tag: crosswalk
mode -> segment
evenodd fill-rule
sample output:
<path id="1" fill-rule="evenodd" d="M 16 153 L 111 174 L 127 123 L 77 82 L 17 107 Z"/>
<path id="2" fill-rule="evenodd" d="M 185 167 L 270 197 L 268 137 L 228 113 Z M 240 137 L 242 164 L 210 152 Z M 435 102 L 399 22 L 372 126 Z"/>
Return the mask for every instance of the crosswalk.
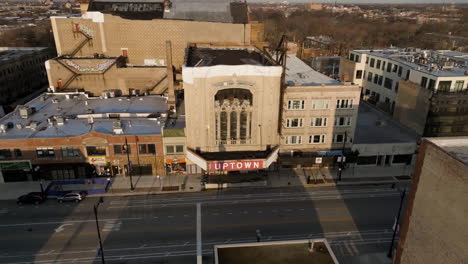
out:
<path id="1" fill-rule="evenodd" d="M 104 232 L 119 231 L 121 228 L 123 222 L 118 220 L 108 220 L 110 221 L 106 221 L 102 230 Z"/>

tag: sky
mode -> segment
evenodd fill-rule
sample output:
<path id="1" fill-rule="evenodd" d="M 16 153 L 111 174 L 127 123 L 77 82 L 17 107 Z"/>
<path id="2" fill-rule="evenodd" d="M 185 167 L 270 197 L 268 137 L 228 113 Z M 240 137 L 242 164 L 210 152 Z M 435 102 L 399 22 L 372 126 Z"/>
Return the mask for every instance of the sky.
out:
<path id="1" fill-rule="evenodd" d="M 336 2 L 339 4 L 362 3 L 381 3 L 390 4 L 394 3 L 403 4 L 415 4 L 428 3 L 441 4 L 445 2 L 446 4 L 450 4 L 452 0 L 414 0 L 410 1 L 406 0 L 337 0 Z M 308 0 L 288 0 L 288 2 L 293 3 L 313 2 L 326 3 L 333 3 L 336 1 L 332 0 L 312 0 L 314 1 Z M 282 2 L 285 0 L 248 0 L 248 2 Z M 455 0 L 455 3 L 468 3 L 468 0 Z"/>

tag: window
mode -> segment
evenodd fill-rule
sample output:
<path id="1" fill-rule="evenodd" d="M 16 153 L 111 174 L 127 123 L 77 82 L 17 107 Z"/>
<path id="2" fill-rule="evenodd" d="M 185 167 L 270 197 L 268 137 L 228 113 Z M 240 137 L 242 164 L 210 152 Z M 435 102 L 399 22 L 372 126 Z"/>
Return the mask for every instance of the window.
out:
<path id="1" fill-rule="evenodd" d="M 302 142 L 302 136 L 287 136 L 286 139 L 286 144 L 290 145 L 297 144 L 301 144 Z"/>
<path id="2" fill-rule="evenodd" d="M 382 66 L 382 70 L 385 70 L 385 67 L 386 63 L 387 62 L 383 61 Z"/>
<path id="3" fill-rule="evenodd" d="M 386 88 L 391 90 L 393 85 L 393 80 L 391 79 L 386 77 L 385 79 L 384 86 Z"/>
<path id="4" fill-rule="evenodd" d="M 325 135 L 312 135 L 310 136 L 309 137 L 309 144 L 317 144 L 324 143 L 325 141 Z"/>
<path id="5" fill-rule="evenodd" d="M 70 147 L 62 147 L 61 149 L 62 153 L 62 157 L 66 158 L 71 157 L 80 157 L 81 155 L 81 153 L 79 149 L 78 148 Z"/>
<path id="6" fill-rule="evenodd" d="M 435 86 L 435 80 L 431 79 L 429 79 L 429 83 L 428 88 L 430 90 L 434 90 Z"/>
<path id="7" fill-rule="evenodd" d="M 169 153 L 175 153 L 175 149 L 174 146 L 170 145 L 167 145 L 166 148 L 166 152 Z"/>
<path id="8" fill-rule="evenodd" d="M 357 159 L 357 165 L 375 165 L 377 162 L 377 157 L 379 156 L 359 156 Z"/>
<path id="9" fill-rule="evenodd" d="M 122 155 L 127 154 L 127 145 L 114 145 L 114 154 L 117 155 Z M 132 147 L 128 146 L 128 154 L 131 154 L 131 148 Z"/>
<path id="10" fill-rule="evenodd" d="M 335 126 L 350 126 L 351 124 L 352 117 L 348 117 L 350 116 L 346 117 L 337 117 L 335 120 Z"/>
<path id="11" fill-rule="evenodd" d="M 183 153 L 184 151 L 184 146 L 182 145 L 176 145 L 176 152 L 179 153 Z"/>
<path id="12" fill-rule="evenodd" d="M 10 158 L 12 157 L 12 153 L 11 153 L 10 149 L 0 149 L 0 159 Z"/>
<path id="13" fill-rule="evenodd" d="M 460 81 L 456 81 L 455 84 L 455 91 L 462 91 L 464 86 L 464 81 L 460 80 L 462 81 L 458 80 Z"/>
<path id="14" fill-rule="evenodd" d="M 408 69 L 406 73 L 406 75 L 405 80 L 409 80 L 411 71 Z"/>
<path id="15" fill-rule="evenodd" d="M 396 82 L 395 85 L 395 93 L 399 92 L 398 91 L 399 86 L 399 82 Z"/>
<path id="16" fill-rule="evenodd" d="M 305 101 L 303 100 L 289 100 L 288 103 L 288 110 L 297 110 L 304 109 L 305 103 Z"/>
<path id="17" fill-rule="evenodd" d="M 139 153 L 144 154 L 154 154 L 156 153 L 155 148 L 155 144 L 139 144 Z"/>
<path id="18" fill-rule="evenodd" d="M 355 62 L 360 62 L 360 56 L 359 55 L 355 55 Z"/>
<path id="19" fill-rule="evenodd" d="M 381 60 L 377 60 L 376 68 L 379 69 L 380 69 L 381 65 Z"/>
<path id="20" fill-rule="evenodd" d="M 351 109 L 353 106 L 353 99 L 338 99 L 337 102 L 336 108 L 339 109 Z"/>
<path id="21" fill-rule="evenodd" d="M 312 118 L 311 121 L 311 126 L 314 127 L 323 127 L 327 126 L 327 118 L 323 117 L 315 117 L 317 118 Z"/>
<path id="22" fill-rule="evenodd" d="M 366 57 L 366 64 L 369 64 L 369 57 Z"/>
<path id="23" fill-rule="evenodd" d="M 356 79 L 362 79 L 362 75 L 363 71 L 361 70 L 357 70 L 356 73 Z"/>
<path id="24" fill-rule="evenodd" d="M 371 82 L 373 77 L 373 73 L 371 72 L 369 72 L 367 77 L 367 81 Z"/>
<path id="25" fill-rule="evenodd" d="M 87 155 L 90 156 L 105 156 L 106 154 L 106 147 L 104 146 L 88 146 L 86 147 Z"/>
<path id="26" fill-rule="evenodd" d="M 344 141 L 344 134 L 335 134 L 334 141 L 336 143 L 343 143 Z"/>
<path id="27" fill-rule="evenodd" d="M 408 154 L 404 155 L 394 155 L 393 158 L 392 163 L 404 163 L 408 165 L 410 165 L 411 164 L 412 156 L 411 154 Z"/>
<path id="28" fill-rule="evenodd" d="M 374 77 L 374 79 L 373 81 L 376 85 L 378 83 L 379 75 L 375 74 Z"/>
<path id="29" fill-rule="evenodd" d="M 398 69 L 398 75 L 400 78 L 402 74 L 402 70 L 403 70 L 401 66 L 399 66 Z"/>
<path id="30" fill-rule="evenodd" d="M 383 81 L 383 76 L 379 75 L 378 81 L 378 85 L 382 85 Z"/>
<path id="31" fill-rule="evenodd" d="M 288 118 L 286 123 L 286 127 L 291 128 L 295 128 L 302 127 L 303 123 L 303 119 L 301 118 Z"/>
<path id="32" fill-rule="evenodd" d="M 388 63 L 387 66 L 387 72 L 391 72 L 393 64 L 392 63 Z"/>
<path id="33" fill-rule="evenodd" d="M 15 156 L 18 157 L 22 157 L 22 153 L 21 149 L 14 149 Z"/>
<path id="34" fill-rule="evenodd" d="M 354 58 L 354 54 L 352 53 L 350 53 L 350 60 L 352 61 L 356 60 Z"/>
<path id="35" fill-rule="evenodd" d="M 375 63 L 375 59 L 373 58 L 371 58 L 370 63 L 370 67 L 374 67 Z"/>
<path id="36" fill-rule="evenodd" d="M 449 81 L 440 81 L 439 83 L 438 90 L 441 91 L 446 92 L 450 91 L 451 83 L 453 82 Z"/>
<path id="37" fill-rule="evenodd" d="M 327 100 L 312 100 L 312 108 L 313 110 L 317 110 L 328 109 L 328 107 L 329 101 Z"/>
<path id="38" fill-rule="evenodd" d="M 38 158 L 53 157 L 55 156 L 55 153 L 53 148 L 49 147 L 41 147 L 36 149 L 36 153 Z"/>
<path id="39" fill-rule="evenodd" d="M 421 81 L 420 83 L 421 87 L 426 88 L 427 84 L 428 78 L 423 76 L 422 78 L 421 76 Z"/>
<path id="40" fill-rule="evenodd" d="M 398 68 L 398 65 L 394 64 L 396 65 L 393 65 L 393 70 L 391 71 L 396 72 L 397 72 Z"/>

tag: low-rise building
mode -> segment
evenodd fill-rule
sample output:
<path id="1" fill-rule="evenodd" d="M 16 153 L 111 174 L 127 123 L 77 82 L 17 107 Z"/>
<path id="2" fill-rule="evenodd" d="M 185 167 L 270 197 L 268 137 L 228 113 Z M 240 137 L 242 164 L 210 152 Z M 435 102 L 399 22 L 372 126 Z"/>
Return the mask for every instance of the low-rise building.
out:
<path id="1" fill-rule="evenodd" d="M 468 59 L 466 54 L 456 53 L 449 51 L 431 51 L 411 49 L 389 49 L 385 50 L 353 50 L 347 58 L 342 58 L 340 64 L 340 79 L 360 85 L 362 89 L 363 99 L 377 106 L 390 114 L 396 119 L 406 126 L 425 136 L 459 136 L 468 134 Z"/>
<path id="2" fill-rule="evenodd" d="M 164 175 L 164 155 L 161 131 L 167 119 L 167 98 L 159 96 L 102 98 L 89 96 L 83 93 L 50 94 L 46 93 L 36 98 L 0 119 L 0 166 L 4 182 L 45 179 L 49 180 L 87 178 L 99 176 L 136 175 Z"/>
<path id="3" fill-rule="evenodd" d="M 356 85 L 346 85 L 315 71 L 294 55 L 288 55 L 286 62 L 286 74 L 285 78 L 286 84 L 282 109 L 280 154 L 282 166 L 316 166 L 316 156 L 323 166 L 333 166 L 339 157 L 350 151 L 355 133 L 360 97 L 360 87 Z"/>

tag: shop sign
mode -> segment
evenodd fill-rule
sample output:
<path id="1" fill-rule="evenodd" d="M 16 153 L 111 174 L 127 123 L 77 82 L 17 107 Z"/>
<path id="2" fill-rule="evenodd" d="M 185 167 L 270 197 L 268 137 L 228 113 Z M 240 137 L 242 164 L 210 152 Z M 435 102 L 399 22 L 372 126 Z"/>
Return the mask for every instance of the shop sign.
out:
<path id="1" fill-rule="evenodd" d="M 95 156 L 91 157 L 88 157 L 88 162 L 91 164 L 95 164 L 99 165 L 102 164 L 106 164 L 106 157 L 104 156 Z"/>
<path id="2" fill-rule="evenodd" d="M 321 164 L 322 162 L 322 157 L 316 157 L 315 160 L 316 165 L 317 164 Z"/>
<path id="3" fill-rule="evenodd" d="M 244 160 L 242 161 L 225 161 L 211 162 L 209 165 L 209 170 L 212 171 L 227 171 L 246 170 L 250 170 L 263 169 L 264 167 L 264 161 L 262 160 Z"/>

